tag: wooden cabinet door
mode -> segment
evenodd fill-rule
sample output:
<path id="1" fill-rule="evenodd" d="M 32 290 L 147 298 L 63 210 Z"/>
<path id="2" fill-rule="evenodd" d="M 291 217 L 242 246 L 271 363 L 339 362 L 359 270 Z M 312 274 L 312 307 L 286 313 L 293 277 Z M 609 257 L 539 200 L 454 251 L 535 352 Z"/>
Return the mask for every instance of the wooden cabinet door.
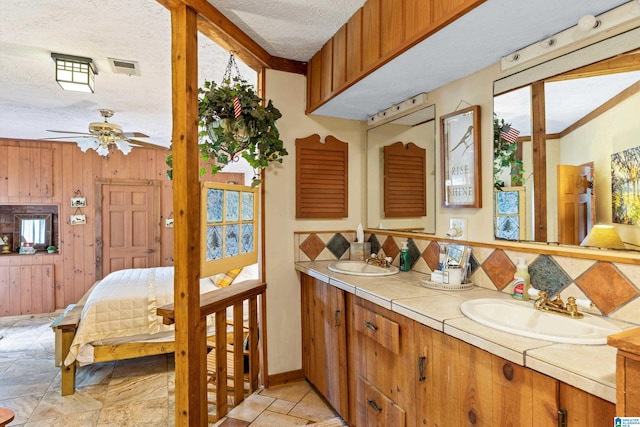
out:
<path id="1" fill-rule="evenodd" d="M 448 335 L 425 327 L 415 329 L 422 335 L 428 331 L 430 335 L 427 344 L 431 343 L 426 384 L 418 383 L 418 421 L 420 425 L 439 426 L 492 426 L 492 402 L 491 355 Z M 423 339 L 416 338 L 416 342 L 422 349 L 427 348 Z"/>
<path id="2" fill-rule="evenodd" d="M 528 426 L 557 426 L 557 397 L 558 381 L 551 378 L 493 355 L 483 350 L 440 332 L 416 327 L 416 342 L 419 348 L 428 348 L 418 335 L 430 334 L 428 341 L 431 345 L 427 374 L 428 384 L 424 385 L 418 382 L 418 424 L 433 426 Z"/>
<path id="3" fill-rule="evenodd" d="M 557 426 L 558 402 L 558 381 L 550 377 L 496 356 L 492 356 L 493 404 L 493 425 L 503 425 L 528 427 Z"/>
<path id="4" fill-rule="evenodd" d="M 345 312 L 345 300 L 343 291 L 307 275 L 302 274 L 302 304 L 303 372 L 308 379 L 343 418 L 348 419 L 347 360 Z"/>
<path id="5" fill-rule="evenodd" d="M 406 412 L 404 426 L 415 426 L 416 401 L 415 396 L 417 377 L 417 361 L 415 347 L 413 343 L 413 321 L 369 302 L 356 298 L 353 317 L 354 328 L 362 340 L 361 353 L 361 365 L 358 370 L 359 376 L 402 410 Z M 362 396 L 362 388 L 358 389 L 359 395 L 356 399 L 356 406 L 367 405 L 366 394 L 366 386 Z M 369 407 L 356 408 L 357 415 L 369 414 Z M 365 421 L 356 419 L 356 425 L 367 425 Z M 394 424 L 385 424 L 390 427 Z"/>
<path id="6" fill-rule="evenodd" d="M 567 423 L 567 427 L 592 427 L 613 425 L 613 420 L 616 414 L 614 404 L 598 397 L 564 383 L 560 383 L 560 407 L 566 411 Z"/>
<path id="7" fill-rule="evenodd" d="M 434 413 L 438 412 L 438 401 L 441 395 L 441 391 L 438 385 L 441 372 L 434 370 L 434 366 L 438 362 L 434 359 L 438 356 L 433 353 L 433 346 L 432 337 L 440 333 L 430 328 L 419 323 L 414 322 L 414 341 L 416 349 L 417 376 L 416 389 L 416 424 L 419 426 L 433 426 L 438 424 L 433 422 L 434 417 Z"/>

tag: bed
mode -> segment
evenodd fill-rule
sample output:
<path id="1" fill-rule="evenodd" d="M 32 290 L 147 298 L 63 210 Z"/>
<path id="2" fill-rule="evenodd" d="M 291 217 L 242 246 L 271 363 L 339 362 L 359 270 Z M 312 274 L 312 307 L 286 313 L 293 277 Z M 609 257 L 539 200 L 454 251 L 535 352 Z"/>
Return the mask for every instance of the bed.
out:
<path id="1" fill-rule="evenodd" d="M 173 303 L 174 267 L 155 267 L 149 268 L 127 269 L 113 272 L 95 284 L 87 294 L 77 305 L 70 307 L 51 325 L 59 336 L 56 342 L 56 362 L 61 362 L 62 370 L 62 395 L 72 394 L 75 390 L 75 367 L 100 362 L 174 352 L 173 325 L 165 325 L 162 318 L 156 314 L 156 309 Z M 222 286 L 258 278 L 257 264 L 243 268 L 233 273 L 223 274 L 201 279 L 200 284 L 201 294 L 217 290 Z M 207 322 L 209 326 L 208 335 L 213 335 L 215 320 L 209 316 Z"/>

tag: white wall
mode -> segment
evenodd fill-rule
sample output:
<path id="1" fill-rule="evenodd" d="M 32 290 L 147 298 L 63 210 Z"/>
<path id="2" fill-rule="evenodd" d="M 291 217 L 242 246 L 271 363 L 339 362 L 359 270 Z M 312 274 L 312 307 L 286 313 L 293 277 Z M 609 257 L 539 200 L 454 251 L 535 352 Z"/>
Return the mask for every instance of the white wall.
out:
<path id="1" fill-rule="evenodd" d="M 471 105 L 480 105 L 480 141 L 482 177 L 482 209 L 458 209 L 441 207 L 442 195 L 442 174 L 440 162 L 437 162 L 436 173 L 436 236 L 445 236 L 449 225 L 449 218 L 466 218 L 468 222 L 467 240 L 482 242 L 490 242 L 494 241 L 493 224 L 493 124 L 493 81 L 499 77 L 499 64 L 495 64 L 469 76 L 458 80 L 434 91 L 428 93 L 428 103 L 436 103 L 436 159 L 440 159 L 441 146 L 440 125 L 440 117 Z"/>
<path id="2" fill-rule="evenodd" d="M 366 122 L 355 121 L 305 115 L 306 77 L 301 75 L 270 70 L 266 74 L 266 98 L 272 100 L 283 116 L 277 123 L 282 139 L 289 154 L 284 159 L 283 164 L 268 168 L 265 180 L 266 251 L 265 255 L 267 291 L 268 362 L 270 375 L 301 369 L 301 332 L 299 279 L 294 268 L 294 231 L 353 230 L 363 221 L 363 205 L 366 192 L 360 187 L 364 181 L 364 157 L 366 134 Z M 324 220 L 297 220 L 295 215 L 295 140 L 315 133 L 319 134 L 322 141 L 328 134 L 349 143 L 349 173 L 348 218 Z"/>
<path id="3" fill-rule="evenodd" d="M 596 223 L 612 224 L 611 167 L 611 155 L 640 145 L 638 138 L 640 131 L 640 121 L 638 121 L 638 111 L 640 111 L 640 94 L 636 94 L 562 138 L 561 143 L 562 150 L 560 161 L 564 164 L 578 165 L 593 161 L 595 170 L 596 218 Z M 630 225 L 616 224 L 616 229 L 624 241 L 638 245 L 640 241 L 636 226 Z"/>

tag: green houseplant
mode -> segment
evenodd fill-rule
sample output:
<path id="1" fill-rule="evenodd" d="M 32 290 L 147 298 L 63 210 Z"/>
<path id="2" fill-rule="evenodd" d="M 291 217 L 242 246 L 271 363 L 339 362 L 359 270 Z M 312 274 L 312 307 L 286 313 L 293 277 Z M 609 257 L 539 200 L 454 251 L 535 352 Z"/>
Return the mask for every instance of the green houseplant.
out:
<path id="1" fill-rule="evenodd" d="M 521 184 L 525 182 L 524 177 L 523 160 L 516 157 L 516 152 L 518 147 L 516 142 L 511 142 L 505 139 L 502 135 L 511 129 L 511 123 L 506 123 L 504 119 L 500 118 L 494 112 L 493 119 L 493 130 L 494 136 L 493 140 L 494 162 L 493 172 L 494 176 L 494 188 L 500 189 L 506 185 L 500 177 L 501 172 L 508 168 L 512 184 Z"/>
<path id="2" fill-rule="evenodd" d="M 255 93 L 253 86 L 239 76 L 233 78 L 225 76 L 220 86 L 212 81 L 205 81 L 204 87 L 199 88 L 198 110 L 199 118 L 199 150 L 201 159 L 207 163 L 212 174 L 219 172 L 224 166 L 242 157 L 257 171 L 265 168 L 272 162 L 282 163 L 283 157 L 288 154 L 275 123 L 282 115 L 269 99 L 265 106 L 262 99 Z M 168 176 L 172 179 L 172 156 L 168 155 L 167 162 L 169 167 Z M 257 172 L 252 181 L 252 187 L 260 183 L 259 174 Z M 207 167 L 202 167 L 200 171 L 201 175 L 207 172 Z"/>

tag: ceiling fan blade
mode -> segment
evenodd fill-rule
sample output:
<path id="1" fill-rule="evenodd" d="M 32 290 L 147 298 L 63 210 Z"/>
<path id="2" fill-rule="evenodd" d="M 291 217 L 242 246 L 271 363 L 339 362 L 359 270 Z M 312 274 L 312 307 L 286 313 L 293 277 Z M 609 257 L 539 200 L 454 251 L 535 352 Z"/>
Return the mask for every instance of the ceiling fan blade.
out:
<path id="1" fill-rule="evenodd" d="M 139 132 L 125 132 L 121 134 L 123 135 L 122 136 L 126 138 L 149 138 L 149 136 Z"/>
<path id="2" fill-rule="evenodd" d="M 84 132 L 63 131 L 55 130 L 47 130 L 48 132 L 61 133 L 73 134 L 86 135 L 91 135 L 91 134 Z"/>
<path id="3" fill-rule="evenodd" d="M 72 135 L 60 137 L 50 137 L 40 138 L 40 140 L 59 140 L 59 139 L 71 141 L 80 138 L 88 138 L 93 137 L 92 135 L 88 134 L 81 134 L 76 136 Z"/>
<path id="4" fill-rule="evenodd" d="M 138 140 L 133 139 L 129 139 L 129 143 L 134 144 L 143 147 L 157 149 L 167 149 L 167 148 L 162 146 Z"/>

